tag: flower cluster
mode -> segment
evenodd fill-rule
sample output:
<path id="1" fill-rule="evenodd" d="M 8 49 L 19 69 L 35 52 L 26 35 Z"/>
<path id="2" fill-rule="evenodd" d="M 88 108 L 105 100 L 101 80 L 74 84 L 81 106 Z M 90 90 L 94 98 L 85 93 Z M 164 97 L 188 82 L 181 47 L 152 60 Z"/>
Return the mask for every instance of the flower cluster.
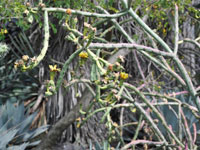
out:
<path id="1" fill-rule="evenodd" d="M 1 35 L 7 34 L 8 33 L 7 29 L 1 29 L 0 32 Z"/>
<path id="2" fill-rule="evenodd" d="M 49 65 L 50 73 L 50 80 L 54 80 L 55 76 L 57 72 L 60 72 L 60 68 L 57 68 L 57 65 L 52 66 L 54 65 Z"/>
<path id="3" fill-rule="evenodd" d="M 97 29 L 93 27 L 91 27 L 93 26 L 85 22 L 84 23 L 84 27 L 91 29 L 93 32 L 96 32 Z"/>
<path id="4" fill-rule="evenodd" d="M 20 68 L 22 72 L 23 71 L 26 71 L 29 67 L 35 63 L 36 63 L 37 59 L 36 61 L 36 57 L 31 58 L 30 59 L 28 55 L 24 55 L 23 54 L 22 59 L 18 60 L 14 63 L 14 67 L 15 69 Z"/>
<path id="5" fill-rule="evenodd" d="M 49 65 L 50 73 L 50 80 L 47 81 L 46 86 L 46 90 L 45 94 L 46 96 L 50 96 L 54 94 L 56 92 L 56 88 L 54 79 L 57 72 L 60 72 L 60 68 L 57 68 L 57 65 Z"/>
<path id="6" fill-rule="evenodd" d="M 56 88 L 55 83 L 53 80 L 48 80 L 47 83 L 46 87 L 47 85 L 47 89 L 45 93 L 46 96 L 51 96 L 56 92 Z"/>

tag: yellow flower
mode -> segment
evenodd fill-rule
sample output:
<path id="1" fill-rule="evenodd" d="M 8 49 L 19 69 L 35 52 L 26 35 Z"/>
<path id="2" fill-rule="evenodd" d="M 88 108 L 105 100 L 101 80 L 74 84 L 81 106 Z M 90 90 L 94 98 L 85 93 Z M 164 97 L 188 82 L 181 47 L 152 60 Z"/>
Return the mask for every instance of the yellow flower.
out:
<path id="1" fill-rule="evenodd" d="M 28 61 L 29 57 L 28 55 L 23 55 L 22 58 L 25 62 Z"/>
<path id="2" fill-rule="evenodd" d="M 81 118 L 80 117 L 75 120 L 77 121 L 81 121 Z"/>
<path id="3" fill-rule="evenodd" d="M 19 63 L 17 62 L 14 63 L 14 67 L 16 70 L 19 65 Z"/>
<path id="4" fill-rule="evenodd" d="M 84 59 L 88 58 L 88 53 L 86 52 L 81 52 L 79 55 L 80 58 L 86 58 Z"/>
<path id="5" fill-rule="evenodd" d="M 117 123 L 115 121 L 113 124 L 114 127 L 119 127 Z"/>
<path id="6" fill-rule="evenodd" d="M 126 79 L 128 78 L 128 74 L 124 72 L 121 72 L 120 74 L 120 78 L 125 80 Z"/>
<path id="7" fill-rule="evenodd" d="M 91 28 L 92 26 L 86 22 L 84 22 L 84 27 Z"/>
<path id="8" fill-rule="evenodd" d="M 31 62 L 33 63 L 37 62 L 37 60 L 35 56 L 31 58 Z"/>
<path id="9" fill-rule="evenodd" d="M 22 66 L 23 64 L 24 66 L 24 62 L 21 58 L 18 62 L 18 64 Z"/>
<path id="10" fill-rule="evenodd" d="M 134 108 L 130 110 L 134 113 L 136 112 L 136 108 Z"/>
<path id="11" fill-rule="evenodd" d="M 4 34 L 7 34 L 8 33 L 7 29 L 4 29 Z"/>
<path id="12" fill-rule="evenodd" d="M 80 123 L 77 123 L 76 127 L 79 128 L 80 128 Z"/>
<path id="13" fill-rule="evenodd" d="M 50 71 L 53 72 L 59 72 L 60 70 L 60 68 L 57 68 L 57 65 L 52 66 L 54 65 L 49 65 Z"/>
<path id="14" fill-rule="evenodd" d="M 163 33 L 166 33 L 166 29 L 164 27 L 163 29 Z"/>
<path id="15" fill-rule="evenodd" d="M 121 62 L 125 62 L 124 58 L 125 57 L 121 55 L 119 56 L 118 57 L 119 61 Z"/>

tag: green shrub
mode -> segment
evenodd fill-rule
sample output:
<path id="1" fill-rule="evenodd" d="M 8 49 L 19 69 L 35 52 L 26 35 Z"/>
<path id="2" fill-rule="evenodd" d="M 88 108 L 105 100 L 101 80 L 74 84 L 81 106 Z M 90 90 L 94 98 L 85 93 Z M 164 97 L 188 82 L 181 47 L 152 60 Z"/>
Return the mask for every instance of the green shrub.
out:
<path id="1" fill-rule="evenodd" d="M 36 116 L 37 114 L 36 112 L 30 115 L 29 115 L 27 110 L 26 109 L 23 104 L 19 104 L 15 106 L 10 102 L 8 100 L 6 104 L 1 106 L 0 109 L 0 149 L 7 149 L 5 148 L 11 149 L 15 149 L 24 150 L 25 148 L 29 146 L 33 146 L 37 145 L 41 141 L 37 141 L 31 142 L 31 140 L 40 134 L 46 131 L 48 127 L 49 126 L 44 126 L 34 129 L 30 129 L 32 122 Z"/>

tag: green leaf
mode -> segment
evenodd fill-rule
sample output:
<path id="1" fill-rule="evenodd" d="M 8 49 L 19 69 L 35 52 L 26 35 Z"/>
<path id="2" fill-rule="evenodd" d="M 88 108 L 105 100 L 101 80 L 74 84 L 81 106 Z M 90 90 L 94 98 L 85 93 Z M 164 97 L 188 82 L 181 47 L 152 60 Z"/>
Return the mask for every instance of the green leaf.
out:
<path id="1" fill-rule="evenodd" d="M 28 145 L 29 147 L 29 143 L 23 143 L 22 145 L 16 146 L 12 146 L 7 149 L 8 150 L 25 150 Z"/>
<path id="2" fill-rule="evenodd" d="M 5 148 L 9 143 L 9 142 L 13 140 L 14 137 L 18 131 L 17 129 L 13 129 L 15 130 L 11 130 L 3 134 L 1 134 L 0 139 L 0 149 L 3 149 L 1 150 L 5 149 Z"/>
<path id="3" fill-rule="evenodd" d="M 2 105 L 0 108 L 1 112 L 0 113 L 0 149 L 4 150 L 5 149 L 4 147 L 12 141 L 12 144 L 18 144 L 23 143 L 29 141 L 38 135 L 42 133 L 47 130 L 48 126 L 43 126 L 39 128 L 33 129 L 30 130 L 30 127 L 33 121 L 37 114 L 37 112 L 33 113 L 34 114 L 29 115 L 27 110 L 24 108 L 24 104 L 22 103 L 15 106 L 9 101 L 7 101 L 6 105 Z M 12 148 L 16 150 L 18 149 L 22 150 L 29 145 L 29 143 L 26 143 L 27 144 L 12 147 Z M 35 143 L 30 143 L 30 144 L 34 144 L 39 143 L 37 142 Z"/>
<path id="4" fill-rule="evenodd" d="M 54 34 L 58 33 L 57 32 L 57 30 L 54 24 L 50 23 L 50 25 L 52 29 Z"/>

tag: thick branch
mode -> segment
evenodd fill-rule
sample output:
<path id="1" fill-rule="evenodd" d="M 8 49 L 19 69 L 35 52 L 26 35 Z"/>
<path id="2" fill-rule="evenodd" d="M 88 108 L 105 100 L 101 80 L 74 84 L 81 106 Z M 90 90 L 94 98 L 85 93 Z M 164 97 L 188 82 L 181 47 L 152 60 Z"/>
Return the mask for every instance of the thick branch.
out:
<path id="1" fill-rule="evenodd" d="M 49 35 L 50 37 L 49 31 L 49 27 L 48 16 L 48 12 L 46 11 L 44 11 L 44 33 L 45 31 L 44 36 L 44 42 L 43 47 L 40 54 L 39 55 L 36 59 L 35 63 L 34 64 L 27 67 L 27 69 L 32 69 L 38 65 L 42 60 L 46 54 L 47 50 L 48 50 L 49 42 Z"/>
<path id="2" fill-rule="evenodd" d="M 65 116 L 56 123 L 49 132 L 47 136 L 43 139 L 42 143 L 34 150 L 52 150 L 52 147 L 55 145 L 59 138 L 62 134 L 64 130 L 65 130 L 81 115 L 79 111 L 80 109 L 80 108 L 84 111 L 86 111 L 93 97 L 93 96 L 89 91 L 88 93 L 88 89 L 85 89 L 83 93 L 83 95 L 79 100 L 79 101 L 73 109 Z"/>
<path id="3" fill-rule="evenodd" d="M 112 48 L 138 48 L 136 49 L 140 51 L 143 50 L 147 52 L 151 52 L 155 54 L 161 55 L 163 56 L 174 57 L 174 54 L 172 53 L 165 52 L 160 50 L 149 47 L 142 45 L 141 45 L 134 43 L 110 43 L 106 44 L 102 43 L 91 43 L 89 47 L 90 48 L 109 48 L 107 49 Z"/>

